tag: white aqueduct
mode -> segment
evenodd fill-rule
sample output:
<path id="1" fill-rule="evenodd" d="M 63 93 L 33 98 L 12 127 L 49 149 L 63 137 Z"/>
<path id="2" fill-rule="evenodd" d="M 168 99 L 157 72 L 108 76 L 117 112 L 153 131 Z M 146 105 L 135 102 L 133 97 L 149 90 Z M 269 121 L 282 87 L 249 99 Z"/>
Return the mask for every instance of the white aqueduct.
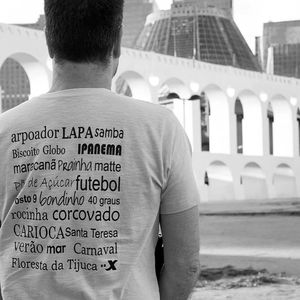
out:
<path id="1" fill-rule="evenodd" d="M 118 77 L 126 80 L 134 97 L 140 99 L 157 103 L 161 89 L 167 87 L 170 92 L 177 94 L 181 98 L 172 100 L 172 109 L 184 127 L 190 139 L 193 150 L 194 169 L 202 201 L 284 198 L 292 198 L 300 196 L 300 101 L 300 80 L 217 65 L 124 48 L 118 73 L 113 84 L 114 90 Z M 7 58 L 12 58 L 20 63 L 25 70 L 30 81 L 31 95 L 37 95 L 47 91 L 51 81 L 51 62 L 49 58 L 43 32 L 11 25 L 0 24 L 0 67 Z M 202 151 L 200 100 L 194 101 L 186 100 L 196 95 L 201 96 L 204 92 L 209 105 L 209 151 Z M 242 122 L 238 123 L 236 114 L 237 100 L 242 110 Z M 237 130 L 242 131 L 242 141 L 238 141 Z M 242 144 L 243 153 L 238 153 L 238 144 Z"/>

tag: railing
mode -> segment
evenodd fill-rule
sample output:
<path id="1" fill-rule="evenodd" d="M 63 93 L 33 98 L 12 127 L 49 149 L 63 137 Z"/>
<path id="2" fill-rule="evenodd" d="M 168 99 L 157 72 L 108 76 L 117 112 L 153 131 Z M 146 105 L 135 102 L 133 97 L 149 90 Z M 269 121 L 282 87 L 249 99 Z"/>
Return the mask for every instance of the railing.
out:
<path id="1" fill-rule="evenodd" d="M 35 38 L 39 39 L 44 38 L 44 33 L 43 31 L 29 28 L 25 28 L 20 26 L 1 23 L 0 24 L 0 36 L 2 33 L 7 34 L 16 35 L 20 36 L 24 36 L 30 38 Z"/>
<path id="2" fill-rule="evenodd" d="M 214 71 L 222 73 L 228 73 L 233 74 L 239 76 L 261 80 L 285 84 L 300 86 L 300 79 L 287 77 L 259 72 L 241 69 L 230 66 L 226 66 L 203 62 L 201 61 L 194 61 L 190 59 L 180 58 L 152 52 L 148 52 L 129 48 L 122 48 L 122 54 L 126 56 L 132 57 L 138 59 L 143 59 L 148 60 L 153 62 L 162 63 L 168 64 L 176 66 L 182 66 L 193 69 L 200 70 L 207 70 Z"/>

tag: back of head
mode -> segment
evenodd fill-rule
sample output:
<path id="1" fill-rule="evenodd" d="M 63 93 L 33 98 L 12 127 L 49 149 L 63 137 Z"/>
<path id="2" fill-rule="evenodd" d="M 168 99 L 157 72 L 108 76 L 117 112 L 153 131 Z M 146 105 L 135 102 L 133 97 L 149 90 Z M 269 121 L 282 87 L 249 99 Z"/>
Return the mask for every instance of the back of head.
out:
<path id="1" fill-rule="evenodd" d="M 45 0 L 46 33 L 46 37 L 50 55 L 57 62 L 68 61 L 78 63 L 102 63 L 107 64 L 111 56 L 118 57 L 120 43 L 124 0 Z"/>

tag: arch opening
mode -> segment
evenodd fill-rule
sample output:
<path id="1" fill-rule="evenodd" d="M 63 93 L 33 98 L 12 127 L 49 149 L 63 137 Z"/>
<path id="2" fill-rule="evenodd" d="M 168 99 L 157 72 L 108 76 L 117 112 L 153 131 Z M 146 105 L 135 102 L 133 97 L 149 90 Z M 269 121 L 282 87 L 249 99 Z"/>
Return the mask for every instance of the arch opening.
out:
<path id="1" fill-rule="evenodd" d="M 150 87 L 146 80 L 143 77 L 143 76 L 137 73 L 132 71 L 129 71 L 124 73 L 117 77 L 114 81 L 113 89 L 119 94 L 125 95 L 137 99 L 151 102 L 152 100 L 151 94 Z"/>
<path id="2" fill-rule="evenodd" d="M 15 53 L 6 58 L 1 66 L 1 87 L 4 91 L 3 100 L 3 105 L 2 109 L 5 110 L 9 109 L 27 100 L 32 97 L 45 93 L 49 90 L 50 84 L 50 74 L 48 69 L 34 57 L 26 53 Z"/>
<path id="3" fill-rule="evenodd" d="M 220 161 L 216 161 L 211 163 L 207 169 L 204 178 L 204 182 L 207 187 L 208 195 L 208 201 L 231 201 L 235 198 L 234 196 L 233 177 L 231 172 L 228 166 L 224 163 Z"/>
<path id="4" fill-rule="evenodd" d="M 237 98 L 235 104 L 236 125 L 236 129 L 237 145 L 237 153 L 242 154 L 243 152 L 243 120 L 244 116 L 243 107 L 239 98 Z"/>
<path id="5" fill-rule="evenodd" d="M 294 172 L 290 166 L 286 164 L 282 164 L 277 167 L 273 176 L 273 183 L 275 191 L 276 197 L 281 198 L 292 198 L 297 197 L 296 177 Z"/>
<path id="6" fill-rule="evenodd" d="M 185 84 L 184 82 L 179 79 L 175 78 L 169 78 L 160 86 L 159 93 L 159 101 L 164 101 L 167 97 L 168 95 L 173 93 L 178 95 L 180 99 L 189 99 L 191 95 L 191 94 L 188 88 Z"/>
<path id="7" fill-rule="evenodd" d="M 267 111 L 268 125 L 268 131 L 269 149 L 269 154 L 272 155 L 274 154 L 274 132 L 273 128 L 274 118 L 274 114 L 272 106 L 271 102 L 270 104 L 269 102 Z"/>
<path id="8" fill-rule="evenodd" d="M 273 137 L 274 135 L 273 143 L 274 147 L 273 148 L 273 152 L 275 156 L 282 156 L 291 157 L 294 155 L 293 138 L 293 121 L 292 110 L 290 105 L 288 101 L 282 96 L 275 96 L 271 101 L 272 106 L 274 115 L 273 130 Z"/>
<path id="9" fill-rule="evenodd" d="M 7 58 L 2 65 L 0 71 L 0 85 L 2 90 L 2 94 L 1 101 L 2 99 L 1 107 L 1 111 L 4 112 L 28 100 L 30 93 L 30 84 L 29 79 L 24 69 L 21 64 L 20 64 L 15 60 L 11 58 Z"/>
<path id="10" fill-rule="evenodd" d="M 268 196 L 267 183 L 266 179 L 266 175 L 258 164 L 253 162 L 246 165 L 241 173 L 241 185 L 242 183 L 245 199 L 250 200 L 255 199 L 253 200 L 266 199 Z"/>
<path id="11" fill-rule="evenodd" d="M 201 132 L 201 147 L 202 151 L 210 151 L 210 143 L 209 128 L 210 108 L 209 100 L 204 92 L 202 92 L 200 96 L 200 104 Z"/>
<path id="12" fill-rule="evenodd" d="M 298 136 L 297 134 L 298 140 L 298 155 L 300 155 L 300 110 L 298 107 L 297 112 L 297 124 Z"/>
<path id="13" fill-rule="evenodd" d="M 230 154 L 230 121 L 229 102 L 227 97 L 225 93 L 219 87 L 214 85 L 211 85 L 202 90 L 202 92 L 207 98 L 209 105 L 209 113 L 210 111 L 209 120 L 209 146 L 210 152 L 215 153 L 219 153 Z"/>
<path id="14" fill-rule="evenodd" d="M 236 110 L 237 119 L 237 123 L 238 137 L 237 139 L 238 143 L 237 147 L 241 148 L 240 152 L 237 153 L 242 153 L 245 155 L 263 155 L 263 118 L 262 107 L 261 103 L 259 99 L 253 92 L 247 90 L 241 92 L 238 96 L 236 100 L 241 102 L 236 102 L 236 105 L 240 105 L 239 112 L 239 118 Z"/>
<path id="15" fill-rule="evenodd" d="M 173 111 L 173 112 L 178 119 L 181 124 L 186 131 L 187 120 L 187 116 L 189 108 L 189 104 L 187 102 L 190 97 L 190 92 L 184 83 L 184 82 L 176 78 L 170 78 L 164 82 L 161 86 L 159 90 L 159 94 L 158 99 L 159 103 L 166 106 Z M 188 131 L 188 135 L 190 135 L 189 133 Z"/>
<path id="16" fill-rule="evenodd" d="M 45 65 L 44 67 L 37 59 L 30 55 L 25 53 L 16 53 L 9 57 L 11 58 L 18 62 L 24 69 L 29 79 L 30 85 L 30 97 L 34 97 L 44 93 L 47 92 L 50 87 L 50 79 Z"/>

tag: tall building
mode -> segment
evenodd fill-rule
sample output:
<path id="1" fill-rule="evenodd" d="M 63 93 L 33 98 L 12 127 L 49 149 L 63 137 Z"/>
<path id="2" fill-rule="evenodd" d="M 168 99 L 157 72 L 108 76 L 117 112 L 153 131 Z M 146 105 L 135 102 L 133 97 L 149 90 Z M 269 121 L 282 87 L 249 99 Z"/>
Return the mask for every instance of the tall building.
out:
<path id="1" fill-rule="evenodd" d="M 146 24 L 135 45 L 137 49 L 192 59 L 223 65 L 230 65 L 239 68 L 257 71 L 262 71 L 256 58 L 253 54 L 234 21 L 232 15 L 232 0 L 174 0 L 172 7 L 169 11 L 162 11 L 154 13 L 148 16 Z"/>
<path id="2" fill-rule="evenodd" d="M 122 45 L 125 47 L 131 47 L 135 44 L 136 39 L 142 30 L 144 26 L 147 16 L 152 13 L 154 8 L 154 4 L 149 0 L 125 0 L 124 10 L 123 33 Z"/>
<path id="3" fill-rule="evenodd" d="M 300 19 L 295 21 L 273 22 L 265 23 L 263 30 L 263 37 L 257 40 L 257 54 L 264 70 L 270 73 L 273 73 L 279 75 L 300 78 Z"/>

